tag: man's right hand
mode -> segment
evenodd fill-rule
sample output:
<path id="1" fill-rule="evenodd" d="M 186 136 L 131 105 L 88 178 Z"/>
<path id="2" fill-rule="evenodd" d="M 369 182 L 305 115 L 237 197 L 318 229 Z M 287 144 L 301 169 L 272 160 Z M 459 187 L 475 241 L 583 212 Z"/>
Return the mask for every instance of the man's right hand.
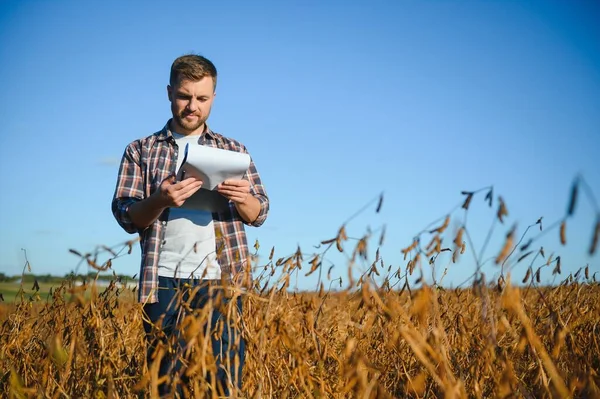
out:
<path id="1" fill-rule="evenodd" d="M 154 222 L 166 208 L 173 207 L 180 207 L 190 197 L 201 188 L 203 182 L 193 177 L 190 177 L 178 182 L 173 175 L 163 181 L 158 189 L 148 197 L 131 205 L 128 211 L 132 222 L 139 228 L 145 228 Z"/>
<path id="2" fill-rule="evenodd" d="M 171 176 L 162 182 L 158 190 L 157 190 L 151 195 L 155 196 L 157 202 L 162 208 L 173 207 L 178 207 L 184 204 L 184 202 L 199 190 L 202 185 L 202 181 L 194 177 L 189 177 L 177 183 L 174 176 Z"/>

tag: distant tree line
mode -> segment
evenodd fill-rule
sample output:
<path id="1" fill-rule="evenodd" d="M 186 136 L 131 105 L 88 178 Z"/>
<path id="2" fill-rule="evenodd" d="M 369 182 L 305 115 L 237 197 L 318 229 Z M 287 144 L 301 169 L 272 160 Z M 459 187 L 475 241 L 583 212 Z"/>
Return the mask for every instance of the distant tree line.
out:
<path id="1" fill-rule="evenodd" d="M 85 281 L 96 280 L 109 281 L 115 279 L 115 280 L 126 281 L 132 280 L 131 276 L 120 274 L 119 275 L 113 274 L 97 274 L 97 272 L 90 272 L 86 274 L 82 274 L 80 273 L 76 274 L 73 272 L 68 273 L 63 276 L 56 276 L 49 274 L 40 275 L 34 274 L 29 274 L 8 276 L 4 273 L 0 272 L 0 282 L 21 282 L 21 278 L 24 283 L 33 282 L 37 280 L 40 283 L 53 283 L 60 282 L 66 279 L 85 280 Z"/>

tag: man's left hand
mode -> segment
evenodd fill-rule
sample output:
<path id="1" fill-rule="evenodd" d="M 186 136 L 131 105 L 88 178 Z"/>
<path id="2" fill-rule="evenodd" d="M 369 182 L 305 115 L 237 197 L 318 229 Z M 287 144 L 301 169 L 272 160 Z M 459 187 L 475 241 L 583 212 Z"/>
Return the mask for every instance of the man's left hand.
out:
<path id="1" fill-rule="evenodd" d="M 247 180 L 230 180 L 225 181 L 217 186 L 217 191 L 228 199 L 232 201 L 237 204 L 244 204 L 250 196 L 250 182 Z"/>

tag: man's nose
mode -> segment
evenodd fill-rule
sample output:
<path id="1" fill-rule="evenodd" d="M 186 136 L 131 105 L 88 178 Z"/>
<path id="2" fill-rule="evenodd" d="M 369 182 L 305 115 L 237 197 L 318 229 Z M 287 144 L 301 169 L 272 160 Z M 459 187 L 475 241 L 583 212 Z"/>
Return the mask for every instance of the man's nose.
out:
<path id="1" fill-rule="evenodd" d="M 188 104 L 187 106 L 190 111 L 196 111 L 198 108 L 199 103 L 197 99 L 193 98 L 188 102 Z"/>

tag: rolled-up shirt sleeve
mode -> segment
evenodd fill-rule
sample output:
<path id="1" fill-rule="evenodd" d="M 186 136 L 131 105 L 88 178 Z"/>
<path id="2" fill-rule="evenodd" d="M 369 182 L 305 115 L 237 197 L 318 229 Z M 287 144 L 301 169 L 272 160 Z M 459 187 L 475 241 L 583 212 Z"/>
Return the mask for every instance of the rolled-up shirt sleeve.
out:
<path id="1" fill-rule="evenodd" d="M 127 146 L 122 157 L 115 190 L 112 202 L 112 211 L 115 218 L 118 223 L 127 233 L 134 234 L 140 231 L 134 224 L 129 216 L 128 210 L 132 204 L 141 200 L 144 198 L 144 190 L 142 174 L 140 162 L 140 143 L 136 141 Z"/>
<path id="2" fill-rule="evenodd" d="M 269 199 L 253 160 L 251 159 L 250 164 L 246 176 L 250 182 L 250 191 L 253 196 L 258 199 L 260 206 L 260 210 L 256 219 L 252 222 L 248 222 L 244 221 L 245 224 L 250 226 L 257 227 L 261 226 L 267 218 L 270 206 Z"/>

